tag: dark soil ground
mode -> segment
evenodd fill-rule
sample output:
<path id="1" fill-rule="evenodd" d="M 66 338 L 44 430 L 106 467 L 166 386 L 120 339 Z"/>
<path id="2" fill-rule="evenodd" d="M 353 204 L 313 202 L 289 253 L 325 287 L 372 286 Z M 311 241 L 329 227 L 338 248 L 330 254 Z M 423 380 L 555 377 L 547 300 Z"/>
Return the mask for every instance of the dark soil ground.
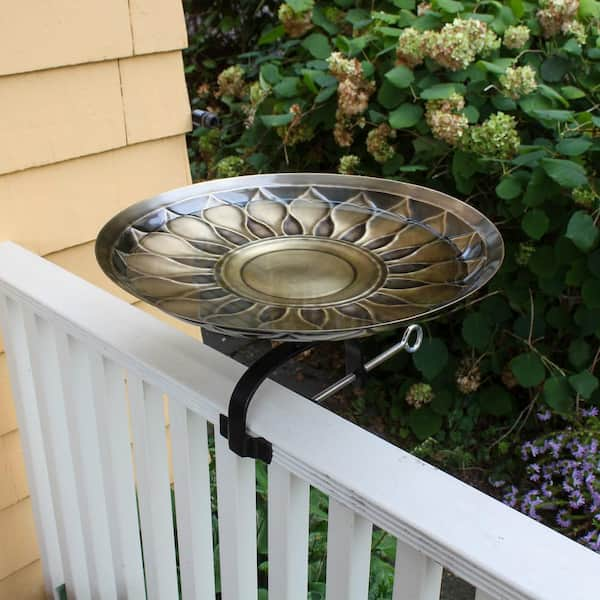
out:
<path id="1" fill-rule="evenodd" d="M 311 397 L 344 375 L 345 361 L 342 344 L 322 343 L 317 348 L 298 357 L 273 372 L 272 379 L 306 397 Z M 223 336 L 203 330 L 202 335 L 205 343 L 245 365 L 249 365 L 272 348 L 271 342 L 264 340 L 247 340 Z M 448 571 L 444 571 L 440 600 L 473 600 L 475 595 L 474 588 Z M 343 417 L 353 419 L 349 406 L 355 392 L 350 388 L 324 402 L 323 406 Z M 374 433 L 395 444 L 395 440 L 386 435 L 385 424 L 374 418 L 370 424 L 367 420 L 366 427 Z M 472 484 L 480 484 L 480 481 L 470 481 L 464 474 L 461 478 Z"/>

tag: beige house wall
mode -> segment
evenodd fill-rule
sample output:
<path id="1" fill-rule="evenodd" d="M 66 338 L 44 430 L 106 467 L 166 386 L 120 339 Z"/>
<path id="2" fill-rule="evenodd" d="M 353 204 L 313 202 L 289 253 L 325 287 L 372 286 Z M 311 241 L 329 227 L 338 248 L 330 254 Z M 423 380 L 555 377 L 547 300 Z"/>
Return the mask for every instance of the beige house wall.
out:
<path id="1" fill-rule="evenodd" d="M 112 284 L 96 266 L 93 244 L 98 229 L 116 212 L 138 200 L 191 182 L 184 138 L 191 125 L 181 54 L 187 40 L 181 0 L 54 0 L 50 2 L 7 2 L 0 20 L 0 212 L 0 240 L 12 240 L 131 303 L 138 302 Z M 3 346 L 0 338 L 0 600 L 31 600 L 45 597 L 25 471 Z M 179 328 L 197 337 L 197 328 L 170 321 Z M 158 310 L 139 307 L 162 318 Z"/>

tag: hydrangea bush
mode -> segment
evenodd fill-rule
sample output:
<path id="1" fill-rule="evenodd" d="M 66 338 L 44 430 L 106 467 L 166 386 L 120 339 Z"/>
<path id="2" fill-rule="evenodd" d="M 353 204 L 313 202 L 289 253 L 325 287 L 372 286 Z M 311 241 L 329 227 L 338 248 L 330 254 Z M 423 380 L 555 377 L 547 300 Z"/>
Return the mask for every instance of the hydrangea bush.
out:
<path id="1" fill-rule="evenodd" d="M 223 122 L 222 131 L 195 130 L 191 151 L 195 179 L 261 172 L 312 171 L 379 176 L 426 185 L 460 197 L 492 218 L 502 231 L 507 251 L 503 267 L 484 294 L 446 317 L 426 324 L 428 337 L 413 358 L 401 357 L 382 371 L 355 408 L 358 421 L 367 402 L 399 443 L 427 442 L 417 449 L 432 456 L 454 456 L 459 464 L 503 464 L 516 478 L 522 460 L 510 452 L 523 438 L 545 445 L 548 424 L 533 417 L 550 410 L 552 424 L 561 414 L 574 424 L 564 432 L 560 458 L 545 451 L 542 469 L 563 469 L 562 460 L 575 460 L 568 442 L 600 402 L 596 369 L 600 331 L 599 167 L 600 163 L 600 2 L 593 0 L 554 0 L 497 2 L 392 0 L 384 2 L 290 0 L 273 8 L 269 23 L 261 30 L 253 50 L 237 55 L 213 77 L 191 64 L 190 88 L 197 106 L 220 112 Z M 579 528 L 581 511 L 573 513 L 567 504 L 573 500 L 561 497 L 548 521 L 560 529 L 559 517 L 578 540 L 592 532 L 592 520 Z M 514 493 L 516 505 L 527 512 L 539 496 L 526 486 Z M 593 448 L 599 429 L 590 427 L 579 442 Z M 581 489 L 588 507 L 595 501 Z M 590 534 L 589 543 L 597 543 L 597 534 Z"/>

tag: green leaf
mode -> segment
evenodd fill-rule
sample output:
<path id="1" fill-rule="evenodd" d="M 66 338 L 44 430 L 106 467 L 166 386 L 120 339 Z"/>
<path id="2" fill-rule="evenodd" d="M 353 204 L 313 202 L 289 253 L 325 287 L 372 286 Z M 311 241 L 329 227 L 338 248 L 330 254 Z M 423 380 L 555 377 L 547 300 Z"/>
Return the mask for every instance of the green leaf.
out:
<path id="1" fill-rule="evenodd" d="M 358 37 L 350 38 L 341 35 L 336 37 L 335 42 L 337 47 L 351 57 L 355 56 L 362 52 L 372 39 L 372 35 L 363 35 Z"/>
<path id="2" fill-rule="evenodd" d="M 516 198 L 521 194 L 522 190 L 522 186 L 520 181 L 516 177 L 508 175 L 502 178 L 500 182 L 496 187 L 496 194 L 501 198 L 506 200 L 510 200 Z"/>
<path id="3" fill-rule="evenodd" d="M 462 326 L 462 336 L 466 343 L 478 350 L 482 351 L 489 345 L 493 332 L 493 325 L 489 318 L 485 313 L 477 312 L 473 312 L 464 319 Z"/>
<path id="4" fill-rule="evenodd" d="M 278 67 L 275 64 L 268 63 L 261 66 L 260 71 L 260 75 L 265 82 L 271 85 L 273 85 L 279 82 L 281 78 L 280 76 Z"/>
<path id="5" fill-rule="evenodd" d="M 393 109 L 402 103 L 407 97 L 406 93 L 398 91 L 400 90 L 385 79 L 384 80 L 378 91 L 377 98 L 378 102 L 386 109 Z"/>
<path id="6" fill-rule="evenodd" d="M 423 109 L 420 105 L 405 103 L 390 113 L 389 118 L 389 122 L 392 128 L 396 129 L 400 129 L 412 127 L 418 123 L 421 119 L 423 114 Z"/>
<path id="7" fill-rule="evenodd" d="M 575 56 L 581 56 L 582 52 L 582 46 L 573 38 L 567 40 L 561 49 L 568 54 Z"/>
<path id="8" fill-rule="evenodd" d="M 544 400 L 551 408 L 560 413 L 567 413 L 571 412 L 573 404 L 571 396 L 571 391 L 568 383 L 565 377 L 557 376 L 553 376 L 544 381 L 543 396 Z"/>
<path id="9" fill-rule="evenodd" d="M 441 10 L 447 13 L 453 14 L 458 13 L 464 10 L 464 5 L 460 2 L 453 0 L 436 0 L 433 4 Z"/>
<path id="10" fill-rule="evenodd" d="M 538 240 L 547 232 L 550 224 L 550 220 L 544 211 L 540 209 L 535 208 L 528 211 L 524 216 L 521 224 L 524 231 L 533 239 Z"/>
<path id="11" fill-rule="evenodd" d="M 558 56 L 554 55 L 546 59 L 542 64 L 540 70 L 541 75 L 544 80 L 550 82 L 559 82 L 565 75 L 568 72 L 570 63 L 566 60 Z"/>
<path id="12" fill-rule="evenodd" d="M 371 22 L 371 17 L 370 12 L 363 9 L 357 9 L 355 8 L 350 10 L 346 13 L 345 20 L 351 24 L 356 29 L 364 27 Z"/>
<path id="13" fill-rule="evenodd" d="M 478 122 L 480 114 L 477 108 L 473 105 L 469 105 L 464 108 L 463 113 L 466 118 L 470 124 L 474 124 Z"/>
<path id="14" fill-rule="evenodd" d="M 302 41 L 302 45 L 315 59 L 326 59 L 331 53 L 331 47 L 327 37 L 320 33 L 312 33 Z"/>
<path id="15" fill-rule="evenodd" d="M 395 86 L 399 88 L 405 88 L 409 86 L 414 80 L 414 76 L 413 71 L 405 66 L 397 66 L 385 74 L 385 78 L 391 83 Z"/>
<path id="16" fill-rule="evenodd" d="M 434 338 L 424 340 L 419 350 L 412 355 L 415 367 L 421 372 L 426 379 L 431 380 L 442 372 L 448 360 L 448 351 L 446 346 L 442 339 Z"/>
<path id="17" fill-rule="evenodd" d="M 514 62 L 514 59 L 510 58 L 500 58 L 491 62 L 482 60 L 479 60 L 476 64 L 477 67 L 486 71 L 497 75 L 501 75 L 505 73 L 507 68 L 511 66 Z"/>
<path id="18" fill-rule="evenodd" d="M 509 3 L 513 13 L 517 19 L 520 19 L 523 15 L 525 11 L 523 1 L 521 0 L 510 0 Z"/>
<path id="19" fill-rule="evenodd" d="M 327 87 L 320 90 L 320 91 L 315 98 L 315 103 L 320 103 L 324 102 L 333 96 L 337 90 L 337 86 L 330 86 L 332 87 Z"/>
<path id="20" fill-rule="evenodd" d="M 441 415 L 445 415 L 449 414 L 452 408 L 454 401 L 452 394 L 449 390 L 445 389 L 440 390 L 435 392 L 432 402 L 430 404 L 431 409 L 435 412 Z"/>
<path id="21" fill-rule="evenodd" d="M 392 0 L 392 4 L 397 7 L 401 9 L 409 10 L 413 10 L 415 8 L 416 4 L 416 0 Z"/>
<path id="22" fill-rule="evenodd" d="M 574 117 L 574 112 L 566 110 L 542 109 L 538 109 L 533 111 L 534 116 L 540 119 L 546 120 L 561 121 L 568 121 Z"/>
<path id="23" fill-rule="evenodd" d="M 258 45 L 265 45 L 273 43 L 278 40 L 284 36 L 285 32 L 283 25 L 279 25 L 263 33 L 260 37 L 258 41 Z"/>
<path id="24" fill-rule="evenodd" d="M 583 338 L 579 338 L 572 341 L 569 346 L 568 353 L 569 360 L 576 369 L 582 369 L 590 362 L 592 352 L 591 347 Z"/>
<path id="25" fill-rule="evenodd" d="M 292 120 L 294 115 L 290 113 L 280 115 L 262 115 L 261 118 L 262 121 L 265 126 L 271 128 L 283 126 L 289 124 Z"/>
<path id="26" fill-rule="evenodd" d="M 592 274 L 599 278 L 600 278 L 600 250 L 596 250 L 588 256 L 587 265 Z"/>
<path id="27" fill-rule="evenodd" d="M 532 352 L 527 352 L 519 355 L 513 359 L 510 364 L 511 369 L 519 384 L 526 388 L 534 387 L 540 384 L 544 380 L 545 374 L 545 368 L 541 360 L 538 355 Z"/>
<path id="28" fill-rule="evenodd" d="M 570 218 L 565 236 L 573 242 L 581 251 L 586 252 L 590 251 L 594 246 L 598 240 L 599 234 L 600 233 L 594 222 L 593 218 L 585 211 L 577 211 Z"/>
<path id="29" fill-rule="evenodd" d="M 596 0 L 580 0 L 578 13 L 581 18 L 593 18 L 597 19 L 600 18 L 600 3 Z"/>
<path id="30" fill-rule="evenodd" d="M 569 188 L 579 187 L 587 183 L 587 177 L 584 168 L 579 164 L 569 160 L 559 159 L 553 159 L 547 158 L 540 161 L 540 164 L 548 175 L 561 186 Z"/>
<path id="31" fill-rule="evenodd" d="M 512 412 L 512 399 L 510 394 L 502 387 L 497 384 L 485 389 L 480 392 L 480 400 L 481 408 L 486 414 L 490 414 L 494 416 L 501 416 L 506 415 Z"/>
<path id="32" fill-rule="evenodd" d="M 590 139 L 583 137 L 578 137 L 576 138 L 566 138 L 562 140 L 557 144 L 556 148 L 561 154 L 569 156 L 578 156 L 585 153 L 592 145 L 592 141 Z"/>
<path id="33" fill-rule="evenodd" d="M 420 97 L 425 100 L 442 99 L 448 98 L 454 93 L 464 94 L 465 90 L 465 86 L 458 83 L 444 83 L 442 84 L 436 84 L 427 88 L 421 92 Z"/>
<path id="34" fill-rule="evenodd" d="M 585 97 L 585 92 L 579 88 L 572 86 L 562 86 L 560 89 L 562 95 L 566 98 L 570 100 L 579 99 Z"/>
<path id="35" fill-rule="evenodd" d="M 590 278 L 585 281 L 582 287 L 581 292 L 584 303 L 588 308 L 600 308 L 600 280 L 594 278 Z"/>
<path id="36" fill-rule="evenodd" d="M 575 391 L 581 396 L 586 399 L 589 399 L 593 393 L 599 386 L 599 382 L 597 378 L 588 371 L 584 370 L 579 373 L 569 377 L 569 382 Z"/>
<path id="37" fill-rule="evenodd" d="M 298 85 L 300 81 L 298 77 L 284 77 L 280 82 L 273 87 L 274 94 L 278 98 L 292 98 L 298 94 Z"/>
<path id="38" fill-rule="evenodd" d="M 298 13 L 305 12 L 313 8 L 314 4 L 314 0 L 286 0 L 286 4 L 287 4 L 292 8 L 294 12 Z"/>
<path id="39" fill-rule="evenodd" d="M 331 35 L 335 35 L 338 31 L 338 26 L 326 18 L 321 7 L 317 5 L 313 8 L 312 13 L 312 22 L 316 25 L 324 30 Z"/>
<path id="40" fill-rule="evenodd" d="M 320 71 L 314 75 L 314 81 L 321 87 L 326 87 L 337 86 L 337 79 L 333 76 L 327 73 Z"/>
<path id="41" fill-rule="evenodd" d="M 565 107 L 569 107 L 569 102 L 560 94 L 552 87 L 542 83 L 538 84 L 538 89 L 541 95 L 552 102 L 557 101 Z M 526 99 L 531 96 L 527 96 L 523 99 Z M 551 108 L 550 106 L 545 108 Z"/>
<path id="42" fill-rule="evenodd" d="M 442 423 L 442 417 L 426 406 L 419 409 L 411 411 L 408 417 L 408 425 L 418 439 L 423 440 L 434 435 L 440 430 Z"/>

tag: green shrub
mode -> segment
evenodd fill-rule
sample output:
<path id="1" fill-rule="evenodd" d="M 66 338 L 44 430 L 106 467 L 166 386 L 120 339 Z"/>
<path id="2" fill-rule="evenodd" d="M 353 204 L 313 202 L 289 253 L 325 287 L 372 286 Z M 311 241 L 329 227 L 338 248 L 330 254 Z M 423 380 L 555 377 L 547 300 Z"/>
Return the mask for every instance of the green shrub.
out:
<path id="1" fill-rule="evenodd" d="M 546 425 L 529 418 L 538 405 L 577 419 L 576 407 L 600 403 L 595 372 L 600 331 L 600 270 L 598 184 L 600 116 L 600 2 L 591 0 L 489 1 L 436 0 L 416 6 L 413 0 L 367 3 L 344 0 L 315 3 L 311 0 L 290 0 L 272 14 L 254 49 L 231 59 L 237 78 L 233 87 L 225 74 L 205 87 L 205 103 L 220 111 L 224 124 L 221 135 L 198 129 L 192 151 L 195 177 L 214 177 L 223 158 L 230 157 L 228 175 L 251 172 L 332 171 L 378 176 L 421 184 L 453 194 L 480 209 L 497 223 L 506 242 L 506 262 L 485 293 L 463 309 L 428 324 L 428 339 L 411 364 L 406 357 L 397 360 L 367 391 L 367 399 L 399 439 L 433 440 L 417 451 L 436 454 L 440 448 L 456 453 L 459 464 L 484 461 L 510 450 L 508 431 L 540 434 Z M 407 393 L 416 382 L 431 385 L 431 400 L 426 403 L 407 402 Z M 366 405 L 364 397 L 355 401 L 358 416 Z"/>

